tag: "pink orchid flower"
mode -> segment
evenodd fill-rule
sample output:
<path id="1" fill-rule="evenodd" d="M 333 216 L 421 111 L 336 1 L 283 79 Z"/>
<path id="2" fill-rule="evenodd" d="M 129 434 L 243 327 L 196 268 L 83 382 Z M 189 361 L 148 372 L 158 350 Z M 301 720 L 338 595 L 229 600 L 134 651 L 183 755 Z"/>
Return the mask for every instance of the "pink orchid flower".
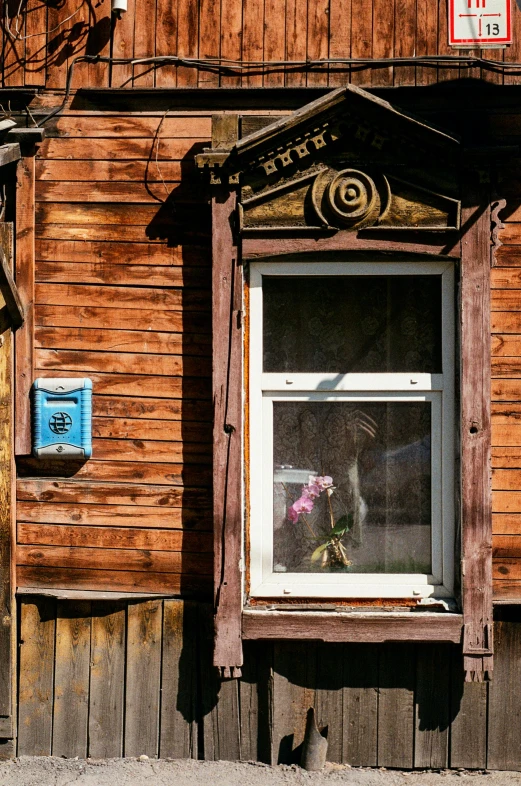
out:
<path id="1" fill-rule="evenodd" d="M 322 491 L 329 489 L 333 487 L 333 479 L 329 476 L 320 476 L 316 477 L 310 477 L 309 483 L 302 487 L 301 496 L 288 509 L 287 516 L 290 521 L 296 523 L 302 513 L 308 513 L 312 511 L 314 506 L 314 500 L 319 497 Z"/>
<path id="2" fill-rule="evenodd" d="M 322 491 L 332 487 L 333 485 L 333 481 L 332 477 L 328 476 L 318 476 L 312 479 L 313 483 L 317 485 L 320 489 Z"/>

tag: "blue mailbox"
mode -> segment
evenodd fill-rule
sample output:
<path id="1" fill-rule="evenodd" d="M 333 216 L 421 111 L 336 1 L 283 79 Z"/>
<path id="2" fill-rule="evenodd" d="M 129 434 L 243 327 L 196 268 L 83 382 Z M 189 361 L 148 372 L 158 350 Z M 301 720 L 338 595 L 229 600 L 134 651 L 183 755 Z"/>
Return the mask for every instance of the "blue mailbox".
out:
<path id="1" fill-rule="evenodd" d="M 37 457 L 50 457 L 72 459 L 89 458 L 92 453 L 92 381 L 87 378 L 37 378 L 33 385 L 33 454 Z"/>

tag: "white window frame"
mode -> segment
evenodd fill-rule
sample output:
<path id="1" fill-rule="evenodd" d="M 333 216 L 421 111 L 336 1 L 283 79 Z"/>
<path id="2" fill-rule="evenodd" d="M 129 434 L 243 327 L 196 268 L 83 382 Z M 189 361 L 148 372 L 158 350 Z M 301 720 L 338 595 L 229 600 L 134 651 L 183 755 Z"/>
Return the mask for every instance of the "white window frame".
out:
<path id="1" fill-rule="evenodd" d="M 249 528 L 249 595 L 260 598 L 361 598 L 390 597 L 395 598 L 454 597 L 455 500 L 454 496 L 455 456 L 455 349 L 454 266 L 452 262 L 412 260 L 408 261 L 334 262 L 250 262 L 249 286 L 250 339 L 249 358 Z M 432 513 L 431 522 L 432 574 L 273 573 L 273 401 L 431 401 L 432 456 L 431 477 Z M 264 276 L 440 275 L 442 283 L 442 374 L 382 373 L 346 374 L 264 373 L 262 369 L 263 353 L 263 299 L 262 280 Z"/>

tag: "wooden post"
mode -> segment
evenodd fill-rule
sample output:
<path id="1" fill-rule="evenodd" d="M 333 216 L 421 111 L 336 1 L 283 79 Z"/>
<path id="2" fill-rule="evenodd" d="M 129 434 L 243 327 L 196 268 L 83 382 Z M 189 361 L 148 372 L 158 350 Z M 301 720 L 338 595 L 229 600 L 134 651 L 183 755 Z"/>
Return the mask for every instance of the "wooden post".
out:
<path id="1" fill-rule="evenodd" d="M 232 224 L 236 206 L 236 193 L 229 191 L 229 186 L 216 186 L 212 200 L 213 308 L 213 350 L 214 356 L 213 377 L 214 421 L 213 483 L 214 497 L 214 573 L 215 639 L 214 663 L 225 677 L 239 676 L 242 663 L 241 618 L 242 607 L 240 562 L 241 556 L 242 527 L 242 267 L 239 262 Z"/>
<path id="2" fill-rule="evenodd" d="M 30 392 L 34 374 L 34 292 L 35 270 L 35 171 L 34 146 L 25 146 L 21 149 L 23 156 L 17 167 L 16 214 L 16 283 L 24 307 L 25 323 L 16 333 L 15 352 L 16 363 L 15 380 L 15 455 L 29 455 L 31 451 Z"/>
<path id="3" fill-rule="evenodd" d="M 489 676 L 493 666 L 492 549 L 492 533 L 490 459 L 491 448 L 490 399 L 491 372 L 490 353 L 490 291 L 491 219 L 487 188 L 474 182 L 480 173 L 474 170 L 463 175 L 462 191 L 464 198 L 462 214 L 461 271 L 461 483 L 462 505 L 462 594 L 464 621 L 463 652 L 465 681 L 480 681 Z"/>
<path id="4" fill-rule="evenodd" d="M 14 481 L 13 433 L 12 358 L 12 334 L 8 316 L 4 316 L 0 323 L 0 665 L 0 738 L 13 738 L 15 734 L 14 722 L 16 661 L 15 604 L 14 595 L 15 581 L 13 560 L 15 524 L 13 499 Z M 0 228 L 0 251 L 4 256 L 8 267 L 12 266 L 13 229 L 12 224 L 1 223 Z"/>
<path id="5" fill-rule="evenodd" d="M 213 339 L 213 391 L 214 413 L 213 444 L 214 557 L 214 610 L 215 632 L 214 663 L 223 678 L 240 677 L 243 662 L 241 628 L 242 598 L 242 581 L 240 563 L 242 552 L 242 492 L 243 348 L 242 313 L 243 279 L 234 228 L 237 204 L 236 187 L 227 184 L 227 177 L 223 174 L 222 183 L 220 177 L 214 180 L 212 195 L 212 317 Z M 238 138 L 238 115 L 217 115 L 212 118 L 212 147 L 222 149 L 230 148 Z"/>

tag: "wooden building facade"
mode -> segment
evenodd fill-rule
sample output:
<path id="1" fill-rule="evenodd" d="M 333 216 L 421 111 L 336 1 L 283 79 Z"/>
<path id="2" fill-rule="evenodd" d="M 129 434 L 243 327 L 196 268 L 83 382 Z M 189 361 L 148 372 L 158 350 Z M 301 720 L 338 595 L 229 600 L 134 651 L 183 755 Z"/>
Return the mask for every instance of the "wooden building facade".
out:
<path id="1" fill-rule="evenodd" d="M 107 2 L 1 1 L 3 38 L 0 139 L 3 335 L 0 351 L 2 610 L 1 660 L 12 665 L 0 673 L 0 736 L 4 755 L 151 756 L 298 762 L 308 707 L 328 729 L 329 759 L 362 766 L 521 769 L 520 685 L 521 617 L 521 185 L 517 172 L 521 156 L 521 11 L 513 4 L 513 44 L 505 49 L 455 50 L 448 47 L 446 0 L 268 0 L 128 0 L 128 11 L 118 20 Z M 307 629 L 300 616 L 293 637 L 279 598 L 251 602 L 244 617 L 233 501 L 248 498 L 250 477 L 240 470 L 251 423 L 241 384 L 249 371 L 248 351 L 231 327 L 250 336 L 249 308 L 216 263 L 223 258 L 249 266 L 278 254 L 319 254 L 333 264 L 362 263 L 372 254 L 404 264 L 410 258 L 455 263 L 457 308 L 466 301 L 469 317 L 457 332 L 463 350 L 456 374 L 464 414 L 456 457 L 464 512 L 455 522 L 456 605 L 386 632 L 388 621 L 414 616 L 412 597 L 334 598 L 343 630 L 319 632 L 315 623 L 328 605 L 297 596 L 290 615 L 315 614 Z M 272 192 L 292 193 L 292 183 L 325 169 L 369 169 L 384 213 L 380 169 L 392 159 L 390 194 L 399 182 L 391 235 L 325 213 L 321 227 L 311 221 L 308 195 L 299 218 L 281 229 L 282 205 L 269 208 Z M 93 457 L 84 463 L 32 458 L 30 390 L 35 378 L 88 377 L 93 381 Z M 305 148 L 311 162 L 287 177 L 279 163 L 263 183 L 251 175 L 255 148 L 266 163 L 287 150 L 291 124 L 301 128 L 300 146 L 312 135 L 305 123 L 322 122 L 332 91 L 348 86 L 345 102 L 361 100 L 356 129 L 325 137 L 343 151 L 329 159 L 318 141 Z M 493 679 L 464 682 L 464 658 L 479 660 L 476 675 L 490 670 L 493 651 Z M 214 660 L 215 610 L 223 648 Z M 464 626 L 481 625 L 473 646 Z M 367 629 L 385 617 L 376 634 Z"/>

